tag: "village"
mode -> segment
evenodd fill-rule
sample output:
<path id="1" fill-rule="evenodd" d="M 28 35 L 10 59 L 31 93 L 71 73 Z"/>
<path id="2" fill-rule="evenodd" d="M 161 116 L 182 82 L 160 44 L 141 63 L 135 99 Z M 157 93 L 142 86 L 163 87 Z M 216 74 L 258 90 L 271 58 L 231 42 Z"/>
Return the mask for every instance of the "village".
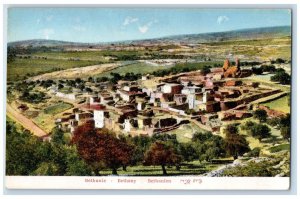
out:
<path id="1" fill-rule="evenodd" d="M 194 71 L 176 74 L 158 78 L 148 74 L 142 76 L 138 81 L 126 81 L 120 80 L 113 86 L 107 82 L 85 82 L 85 86 L 91 88 L 92 92 L 82 91 L 76 88 L 69 89 L 67 85 L 62 83 L 63 90 L 55 84 L 48 88 L 48 93 L 54 97 L 73 104 L 74 107 L 64 112 L 61 117 L 55 119 L 55 124 L 64 131 L 72 134 L 78 126 L 88 122 L 92 124 L 95 128 L 106 128 L 114 132 L 120 133 L 133 136 L 138 135 L 147 135 L 151 136 L 158 133 L 167 132 L 179 128 L 182 124 L 192 123 L 205 131 L 211 132 L 215 134 L 222 134 L 222 127 L 227 122 L 252 117 L 253 110 L 258 109 L 263 109 L 267 112 L 269 117 L 277 117 L 284 114 L 278 111 L 272 110 L 265 106 L 258 104 L 261 102 L 270 98 L 285 95 L 283 91 L 255 81 L 244 81 L 243 78 L 253 75 L 251 69 L 241 69 L 238 58 L 233 66 L 227 58 L 222 67 L 218 67 L 212 68 L 203 75 L 203 71 Z M 28 108 L 26 105 L 20 105 L 19 110 L 24 111 Z M 51 139 L 50 135 L 44 138 Z"/>

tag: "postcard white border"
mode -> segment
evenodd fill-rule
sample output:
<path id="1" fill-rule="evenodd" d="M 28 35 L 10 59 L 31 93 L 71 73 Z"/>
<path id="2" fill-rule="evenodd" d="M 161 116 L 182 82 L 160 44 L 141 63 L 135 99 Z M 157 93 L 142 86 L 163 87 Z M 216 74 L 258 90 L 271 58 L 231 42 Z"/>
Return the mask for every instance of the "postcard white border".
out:
<path id="1" fill-rule="evenodd" d="M 226 194 L 221 197 L 224 198 L 235 198 L 240 197 L 241 193 L 246 198 L 250 198 L 254 197 L 250 195 L 248 196 L 244 194 L 255 194 L 257 198 L 282 198 L 283 193 L 285 198 L 297 198 L 298 193 L 297 192 L 297 169 L 299 165 L 299 158 L 296 157 L 299 151 L 299 148 L 296 148 L 297 142 L 299 140 L 299 136 L 294 135 L 292 150 L 292 162 L 291 167 L 292 176 L 291 176 L 293 191 L 291 192 L 276 192 L 277 197 L 272 190 L 265 192 L 234 192 L 234 190 L 228 194 L 228 192 L 205 192 L 206 198 L 211 198 L 221 193 Z M 233 5 L 233 6 L 246 4 L 250 7 L 258 7 L 264 4 L 281 6 L 279 5 L 292 6 L 297 10 L 296 6 L 300 3 L 296 0 L 288 0 L 282 1 L 267 0 L 263 1 L 257 0 L 247 0 L 242 2 L 237 0 L 228 0 L 226 4 L 223 0 L 212 0 L 208 2 L 204 1 L 200 2 L 197 0 L 188 0 L 179 2 L 182 4 L 199 4 L 198 5 L 209 3 L 210 5 L 214 4 Z M 2 163 L 1 166 L 1 178 L 3 179 L 0 183 L 1 190 L 2 194 L 8 194 L 12 194 L 12 192 L 9 193 L 5 188 L 4 183 L 9 181 L 11 182 L 12 178 L 18 177 L 20 176 L 4 176 L 5 174 L 3 164 L 5 160 L 4 152 L 5 144 L 2 142 L 0 142 L 1 150 L 1 154 L 3 154 L 0 159 Z M 3 95 L 0 96 L 3 102 L 3 106 L 0 106 L 0 112 L 5 113 L 5 68 L 1 66 L 1 76 L 3 81 L 0 81 L 1 85 L 0 87 L 3 88 Z M 51 1 L 47 0 L 42 2 L 38 0 L 26 0 L 26 4 L 48 4 L 52 3 L 57 4 L 66 5 L 67 2 L 64 2 L 56 0 Z M 100 3 L 100 2 L 94 0 L 85 0 L 83 5 L 81 0 L 73 0 L 68 2 L 71 5 L 83 6 L 89 5 L 86 3 L 95 4 Z M 134 0 L 128 0 L 132 4 L 153 3 L 160 4 L 173 3 L 177 2 L 165 0 L 161 1 L 154 0 L 150 1 L 144 1 L 142 2 Z M 47 193 L 50 194 L 64 194 L 62 195 L 56 195 L 57 198 L 79 198 L 75 196 L 69 196 L 65 195 L 70 193 L 66 189 L 65 192 L 40 192 L 36 190 L 39 195 Z M 5 66 L 5 59 L 3 55 L 5 47 L 6 33 L 1 30 L 0 36 L 5 39 L 1 42 L 3 47 L 0 50 L 0 57 L 4 66 Z M 292 119 L 293 121 L 292 128 L 297 132 L 296 128 L 297 116 L 297 111 L 299 111 L 299 107 L 294 103 L 292 104 L 293 110 L 293 115 Z M 293 74 L 293 90 L 297 91 L 299 81 L 296 81 L 296 77 L 300 76 L 300 72 L 294 67 Z M 293 49 L 294 53 L 293 58 L 294 64 L 297 65 L 297 51 L 300 45 L 299 40 L 294 40 L 293 45 Z M 110 194 L 124 193 L 128 193 L 121 198 L 136 198 L 133 192 L 118 192 L 115 191 Z M 4 4 L 24 4 L 25 2 L 21 0 L 4 0 Z M 295 37 L 297 38 L 297 28 L 299 32 L 299 26 L 296 25 L 297 18 L 295 18 L 293 24 L 294 28 L 293 32 Z M 114 4 L 120 4 L 121 2 L 113 0 L 103 0 L 101 3 Z M 30 196 L 22 196 L 22 198 L 41 198 L 38 195 L 32 196 L 35 193 L 30 192 Z M 292 96 L 293 103 L 297 101 L 299 96 L 295 92 Z M 172 193 L 177 195 L 180 192 L 154 192 L 157 193 Z M 2 3 L 2 8 L 0 12 L 2 17 L 5 10 Z M 14 192 L 14 194 L 29 194 L 29 192 L 23 192 Z M 51 198 L 54 196 L 48 195 L 43 195 L 42 198 Z M 3 122 L 5 122 L 5 114 L 0 114 Z M 188 192 L 192 194 L 203 194 L 203 192 Z M 1 125 L 2 132 L 5 132 L 5 125 Z M 276 178 L 272 177 L 272 181 L 276 181 L 283 178 Z M 3 29 L 5 26 L 3 20 L 1 20 L 1 25 Z M 262 178 L 254 178 L 258 181 L 262 181 Z M 150 198 L 153 196 L 143 196 L 143 198 Z M 165 198 L 165 196 L 155 196 L 158 198 Z M 15 195 L 13 198 L 21 198 Z M 184 198 L 190 198 L 187 194 Z M 2 197 L 7 198 L 8 195 L 5 195 Z M 172 198 L 179 198 L 173 195 Z M 111 198 L 106 195 L 105 198 Z M 248 186 L 248 182 L 247 180 L 246 186 Z M 121 185 L 118 189 L 122 189 Z M 238 194 L 235 196 L 230 194 Z M 212 179 L 217 180 L 217 177 Z M 96 196 L 92 198 L 100 197 L 95 195 Z M 148 194 L 151 192 L 144 192 Z M 273 194 L 268 196 L 267 194 Z M 115 197 L 119 199 L 119 196 Z M 132 195 L 127 195 L 129 193 Z M 299 16 L 299 13 L 296 14 Z M 127 5 L 127 7 L 131 5 Z M 196 196 L 195 198 L 200 196 Z M 285 195 L 290 194 L 292 195 Z"/>
<path id="2" fill-rule="evenodd" d="M 61 177 L 55 176 L 6 176 L 6 188 L 11 189 L 86 189 L 142 189 L 165 190 L 170 190 L 174 189 L 178 190 L 288 190 L 290 185 L 290 177 L 212 177 L 190 176 L 162 177 L 139 177 L 117 176 L 103 176 L 96 177 L 84 176 L 80 177 L 74 176 L 65 176 Z"/>

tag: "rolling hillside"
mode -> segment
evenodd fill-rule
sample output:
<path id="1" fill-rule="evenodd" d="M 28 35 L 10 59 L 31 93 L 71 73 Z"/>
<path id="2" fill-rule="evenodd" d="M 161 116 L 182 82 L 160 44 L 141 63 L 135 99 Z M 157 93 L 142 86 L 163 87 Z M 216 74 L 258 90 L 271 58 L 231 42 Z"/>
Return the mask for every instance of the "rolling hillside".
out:
<path id="1" fill-rule="evenodd" d="M 25 47 L 29 46 L 36 47 L 42 46 L 51 47 L 57 47 L 80 46 L 84 47 L 91 46 L 103 46 L 114 43 L 115 44 L 142 44 L 147 42 L 156 43 L 174 43 L 183 42 L 192 44 L 193 43 L 204 43 L 220 41 L 241 40 L 261 39 L 266 38 L 283 37 L 291 35 L 291 26 L 278 26 L 276 27 L 271 27 L 257 28 L 237 30 L 222 32 L 206 33 L 196 34 L 178 35 L 170 36 L 159 38 L 148 39 L 142 40 L 135 40 L 114 42 L 106 43 L 102 42 L 96 43 L 83 43 L 62 41 L 52 40 L 45 40 L 41 39 L 20 41 L 12 42 L 8 43 L 8 46 L 20 46 Z"/>

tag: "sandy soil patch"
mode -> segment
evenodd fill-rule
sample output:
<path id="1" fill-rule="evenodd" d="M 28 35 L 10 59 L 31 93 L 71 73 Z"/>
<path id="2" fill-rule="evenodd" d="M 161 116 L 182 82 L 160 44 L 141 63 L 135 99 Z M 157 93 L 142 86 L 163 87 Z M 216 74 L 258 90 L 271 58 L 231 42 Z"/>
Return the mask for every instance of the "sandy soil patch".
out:
<path id="1" fill-rule="evenodd" d="M 118 63 L 108 63 L 110 64 L 91 65 L 93 66 L 80 67 L 58 71 L 47 73 L 33 77 L 32 77 L 27 80 L 34 81 L 38 80 L 57 79 L 73 79 L 78 77 L 81 78 L 87 77 L 92 75 L 96 75 L 104 72 L 112 70 L 120 66 L 122 64 Z"/>

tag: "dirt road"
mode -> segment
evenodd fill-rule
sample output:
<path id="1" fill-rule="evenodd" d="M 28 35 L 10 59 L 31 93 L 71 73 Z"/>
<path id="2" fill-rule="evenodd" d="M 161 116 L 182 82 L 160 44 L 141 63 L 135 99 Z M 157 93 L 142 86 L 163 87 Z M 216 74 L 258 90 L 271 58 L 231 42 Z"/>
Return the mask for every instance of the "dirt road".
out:
<path id="1" fill-rule="evenodd" d="M 29 119 L 27 118 L 23 115 L 14 109 L 8 104 L 6 104 L 6 110 L 8 115 L 13 117 L 14 120 L 16 120 L 16 122 L 20 123 L 24 128 L 29 130 L 30 131 L 35 135 L 39 137 L 41 137 L 46 135 L 48 134 L 44 131 Z"/>
<path id="2" fill-rule="evenodd" d="M 74 79 L 78 77 L 83 78 L 83 77 L 87 77 L 93 75 L 100 74 L 104 72 L 112 70 L 122 65 L 119 63 L 108 63 L 110 64 L 91 65 L 93 66 L 78 67 L 64 70 L 47 73 L 29 78 L 28 80 L 33 81 L 39 80 L 43 80 L 52 79 L 52 80 L 59 79 Z"/>

